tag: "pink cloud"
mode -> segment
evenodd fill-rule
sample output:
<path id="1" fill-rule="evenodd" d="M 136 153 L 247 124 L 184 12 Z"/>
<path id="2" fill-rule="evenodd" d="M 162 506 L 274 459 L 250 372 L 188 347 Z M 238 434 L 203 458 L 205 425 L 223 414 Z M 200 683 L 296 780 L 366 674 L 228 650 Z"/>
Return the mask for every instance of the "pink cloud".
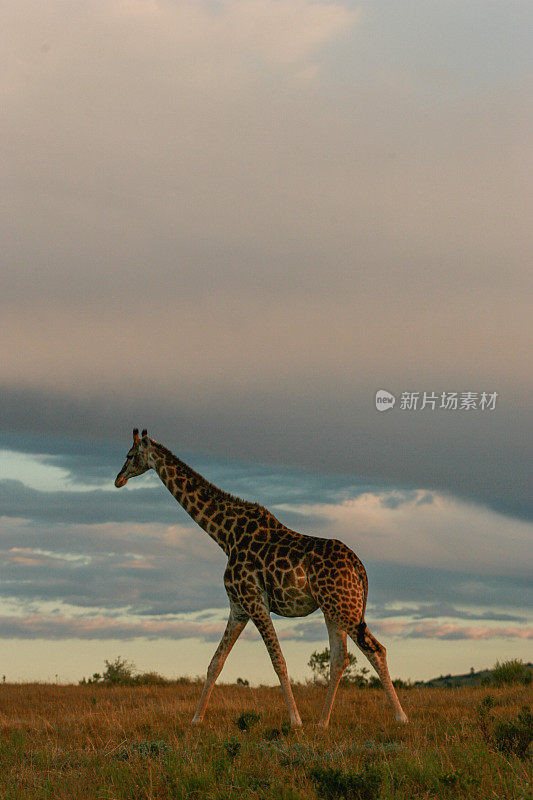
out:
<path id="1" fill-rule="evenodd" d="M 165 639 L 197 638 L 217 640 L 221 636 L 226 622 L 214 620 L 204 621 L 167 619 L 138 619 L 122 620 L 102 615 L 73 617 L 65 615 L 34 614 L 23 616 L 0 616 L 0 638 L 93 639 L 118 639 L 127 640 L 136 638 Z M 379 635 L 394 635 L 403 638 L 488 640 L 504 638 L 533 639 L 533 627 L 507 626 L 462 626 L 456 623 L 431 621 L 411 623 L 394 620 L 383 620 L 371 627 Z M 302 640 L 301 632 L 296 625 L 279 630 L 279 640 Z M 261 638 L 254 627 L 250 624 L 243 638 L 254 640 Z"/>
<path id="2" fill-rule="evenodd" d="M 201 638 L 208 638 L 221 636 L 224 629 L 224 623 L 200 623 L 193 621 L 147 620 L 123 621 L 104 616 L 69 617 L 65 615 L 55 615 L 51 616 L 37 614 L 26 616 L 0 616 L 0 636 L 4 638 L 37 638 L 60 639 L 76 638 L 87 639 L 122 639 L 145 638 L 151 639 L 162 638 L 175 639 L 196 637 Z"/>
<path id="3" fill-rule="evenodd" d="M 533 638 L 533 626 L 463 626 L 456 623 L 427 621 L 412 623 L 393 620 L 383 620 L 372 627 L 384 634 L 397 635 L 405 638 L 452 639 L 487 640 L 498 638 L 509 638 L 529 639 Z"/>

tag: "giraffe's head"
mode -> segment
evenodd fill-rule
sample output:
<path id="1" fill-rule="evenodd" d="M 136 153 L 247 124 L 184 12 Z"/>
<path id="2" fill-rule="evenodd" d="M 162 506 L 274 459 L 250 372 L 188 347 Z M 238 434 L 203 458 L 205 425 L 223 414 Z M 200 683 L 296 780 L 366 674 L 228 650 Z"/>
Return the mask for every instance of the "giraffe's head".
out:
<path id="1" fill-rule="evenodd" d="M 115 479 L 115 486 L 119 488 L 123 487 L 130 478 L 138 476 L 149 470 L 151 467 L 148 456 L 150 451 L 151 442 L 147 435 L 146 429 L 142 431 L 142 437 L 139 437 L 139 431 L 135 428 L 133 431 L 133 444 L 127 454 L 125 463 Z"/>

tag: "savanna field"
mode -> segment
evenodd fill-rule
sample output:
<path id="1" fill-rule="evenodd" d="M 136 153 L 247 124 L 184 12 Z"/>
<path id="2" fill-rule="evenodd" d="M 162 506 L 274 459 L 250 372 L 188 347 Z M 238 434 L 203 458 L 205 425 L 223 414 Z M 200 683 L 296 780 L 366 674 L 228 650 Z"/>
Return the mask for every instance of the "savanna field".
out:
<path id="1" fill-rule="evenodd" d="M 295 685 L 295 696 L 304 723 L 301 731 L 287 731 L 285 706 L 280 688 L 222 685 L 215 687 L 203 729 L 189 727 L 201 689 L 199 683 L 135 686 L 23 684 L 0 684 L 0 800 L 35 800 L 39 798 L 119 800 L 266 798 L 281 800 L 344 798 L 409 800 L 439 798 L 506 799 L 531 798 L 531 715 L 527 708 L 531 701 L 531 684 L 466 688 L 438 688 L 416 687 L 399 690 L 399 697 L 411 723 L 402 727 L 394 721 L 382 689 L 341 686 L 328 732 L 315 727 L 325 690 L 319 685 Z"/>

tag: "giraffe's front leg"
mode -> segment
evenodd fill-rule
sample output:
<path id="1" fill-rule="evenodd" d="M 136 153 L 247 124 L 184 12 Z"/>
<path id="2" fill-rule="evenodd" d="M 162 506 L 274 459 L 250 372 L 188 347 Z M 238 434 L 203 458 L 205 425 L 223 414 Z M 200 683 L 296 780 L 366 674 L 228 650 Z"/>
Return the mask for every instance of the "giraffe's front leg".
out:
<path id="1" fill-rule="evenodd" d="M 226 659 L 234 644 L 248 622 L 248 617 L 243 617 L 242 613 L 237 615 L 232 607 L 225 631 L 217 649 L 208 667 L 206 681 L 193 719 L 191 725 L 200 725 L 203 721 L 206 709 L 212 690 L 217 678 L 221 671 Z"/>
<path id="2" fill-rule="evenodd" d="M 292 727 L 301 727 L 302 723 L 294 698 L 288 676 L 286 664 L 275 629 L 267 609 L 260 608 L 250 615 L 254 623 L 258 629 L 264 641 L 270 656 L 272 663 L 277 674 L 286 700 L 289 711 L 291 724 Z"/>

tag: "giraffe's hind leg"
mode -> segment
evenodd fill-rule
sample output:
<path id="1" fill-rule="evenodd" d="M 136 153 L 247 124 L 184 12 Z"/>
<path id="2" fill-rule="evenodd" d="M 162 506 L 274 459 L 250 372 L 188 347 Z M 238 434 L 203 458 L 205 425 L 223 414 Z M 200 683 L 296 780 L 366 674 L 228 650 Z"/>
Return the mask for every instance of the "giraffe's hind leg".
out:
<path id="1" fill-rule="evenodd" d="M 359 624 L 347 626 L 348 633 L 359 648 L 365 655 L 378 674 L 383 687 L 394 710 L 394 714 L 397 722 L 405 723 L 409 720 L 402 708 L 398 698 L 389 673 L 386 656 L 386 649 L 371 633 L 363 620 Z"/>
<path id="2" fill-rule="evenodd" d="M 340 542 L 331 539 L 328 544 L 329 551 L 320 559 L 310 560 L 308 571 L 308 582 L 313 595 L 325 614 L 339 630 L 346 631 L 370 662 L 378 674 L 388 698 L 393 707 L 396 719 L 400 722 L 406 722 L 407 718 L 400 704 L 388 671 L 385 647 L 378 642 L 368 629 L 364 620 L 368 584 L 365 569 L 355 554 Z"/>
<path id="3" fill-rule="evenodd" d="M 349 662 L 347 653 L 346 640 L 347 636 L 346 631 L 342 630 L 326 615 L 325 620 L 328 629 L 330 648 L 330 680 L 327 694 L 319 721 L 319 725 L 324 728 L 328 727 L 331 712 L 340 680 Z"/>

